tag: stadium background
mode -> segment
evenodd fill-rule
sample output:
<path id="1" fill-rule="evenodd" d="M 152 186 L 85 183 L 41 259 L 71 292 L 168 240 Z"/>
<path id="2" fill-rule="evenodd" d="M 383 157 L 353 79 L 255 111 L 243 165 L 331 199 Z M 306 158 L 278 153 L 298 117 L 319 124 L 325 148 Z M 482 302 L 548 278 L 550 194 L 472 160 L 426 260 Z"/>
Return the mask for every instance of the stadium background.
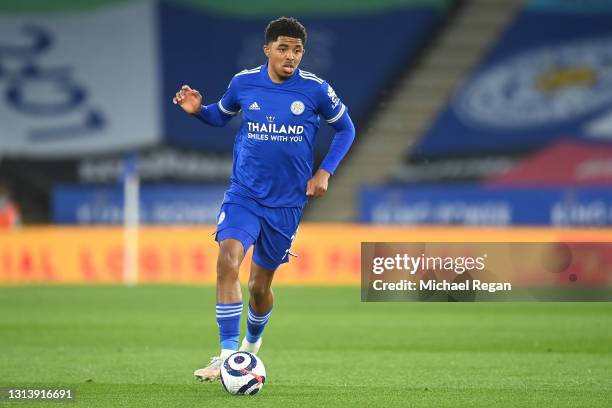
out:
<path id="1" fill-rule="evenodd" d="M 262 352 L 271 380 L 257 402 L 263 405 L 370 405 L 383 402 L 391 406 L 503 405 L 603 406 L 611 397 L 611 316 L 609 304 L 360 304 L 359 299 L 361 241 L 609 241 L 612 221 L 612 8 L 607 1 L 531 0 L 389 0 L 376 2 L 332 0 L 280 5 L 272 1 L 211 2 L 202 0 L 114 1 L 25 1 L 0 3 L 0 196 L 0 218 L 7 227 L 0 231 L 0 309 L 2 386 L 73 386 L 84 406 L 135 406 L 232 405 L 220 389 L 192 383 L 189 373 L 217 350 L 213 313 L 216 246 L 212 239 L 216 215 L 231 168 L 232 143 L 238 120 L 221 129 L 203 126 L 172 105 L 171 97 L 183 82 L 201 90 L 207 103 L 218 99 L 234 72 L 263 63 L 260 50 L 265 23 L 280 15 L 294 15 L 304 22 L 310 36 L 302 66 L 329 81 L 349 108 L 357 129 L 357 140 L 330 184 L 328 196 L 309 205 L 295 245 L 298 258 L 277 272 L 277 305 Z M 316 144 L 316 160 L 323 157 L 333 133 L 324 124 Z M 140 202 L 135 206 L 124 192 L 138 178 Z M 134 224 L 134 207 L 139 208 L 139 226 Z M 249 270 L 246 261 L 241 272 L 243 283 Z M 17 208 L 22 222 L 12 222 Z"/>

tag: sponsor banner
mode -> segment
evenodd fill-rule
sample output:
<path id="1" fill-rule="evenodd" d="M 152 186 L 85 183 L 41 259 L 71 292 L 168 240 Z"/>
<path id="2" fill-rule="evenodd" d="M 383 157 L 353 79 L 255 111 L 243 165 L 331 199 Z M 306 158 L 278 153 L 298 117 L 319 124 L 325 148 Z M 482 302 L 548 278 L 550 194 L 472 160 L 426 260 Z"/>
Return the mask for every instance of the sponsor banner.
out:
<path id="1" fill-rule="evenodd" d="M 215 223 L 223 197 L 224 192 L 228 186 L 208 186 L 165 184 L 157 184 L 149 185 L 145 184 L 140 187 L 139 199 L 140 203 L 139 221 L 144 224 L 204 224 Z M 117 184 L 112 186 L 86 186 L 78 185 L 70 186 L 66 185 L 54 187 L 52 204 L 54 222 L 61 224 L 123 224 L 124 196 L 123 186 Z"/>
<path id="2" fill-rule="evenodd" d="M 543 146 L 558 138 L 569 135 L 573 138 L 612 142 L 612 78 L 609 74 L 609 61 L 612 56 L 612 27 L 609 13 L 592 13 L 543 12 L 527 8 L 517 18 L 485 57 L 479 66 L 456 93 L 419 143 L 412 150 L 414 157 L 439 157 L 456 155 L 532 150 Z"/>
<path id="3" fill-rule="evenodd" d="M 409 160 L 398 164 L 394 168 L 391 175 L 391 182 L 406 183 L 467 182 L 468 181 L 481 180 L 510 170 L 521 159 L 516 155 L 507 155 L 502 155 L 471 157 L 463 157 L 438 159 L 418 161 L 414 162 Z"/>
<path id="4" fill-rule="evenodd" d="M 265 63 L 263 51 L 263 32 L 271 15 L 243 17 L 220 14 L 209 14 L 205 10 L 178 3 L 165 2 L 161 4 L 162 44 L 164 66 L 163 99 L 162 103 L 167 141 L 175 146 L 204 149 L 210 152 L 224 152 L 230 155 L 233 150 L 234 136 L 241 123 L 241 118 L 234 118 L 223 129 L 208 126 L 193 118 L 189 118 L 180 108 L 172 104 L 171 99 L 182 84 L 188 84 L 203 94 L 205 104 L 215 103 L 221 98 L 234 74 L 244 69 L 253 68 Z M 299 19 L 308 29 L 306 51 L 300 67 L 317 75 L 331 84 L 344 104 L 349 108 L 350 114 L 357 126 L 378 102 L 380 94 L 389 81 L 403 71 L 408 61 L 414 58 L 425 42 L 442 21 L 443 11 L 432 5 L 424 4 L 419 7 L 413 5 L 369 13 L 355 13 L 325 16 L 309 14 Z M 325 122 L 321 127 L 314 144 L 315 157 L 320 159 L 326 154 L 334 130 Z M 363 58 L 363 49 L 376 49 L 376 58 Z M 393 27 L 393 41 L 379 41 L 389 35 L 389 27 Z M 185 26 L 199 28 L 184 36 Z"/>
<path id="5" fill-rule="evenodd" d="M 84 154 L 122 150 L 151 145 L 161 140 L 161 122 L 159 113 L 160 77 L 157 49 L 156 3 L 147 1 L 121 4 L 76 12 L 0 14 L 0 155 L 43 158 L 76 157 Z"/>
<path id="6" fill-rule="evenodd" d="M 527 300 L 558 301 L 593 301 L 612 300 L 612 243 L 558 242 L 534 243 L 470 242 L 454 243 L 426 242 L 396 243 L 371 242 L 362 244 L 361 283 L 362 301 L 506 301 Z"/>
<path id="7" fill-rule="evenodd" d="M 485 187 L 476 185 L 450 186 L 436 185 L 438 186 L 384 187 L 363 188 L 361 195 L 360 221 L 369 223 L 410 225 L 427 224 L 460 225 L 512 225 L 597 226 L 612 225 L 612 190 L 603 188 L 518 188 Z"/>
<path id="8" fill-rule="evenodd" d="M 500 175 L 489 178 L 487 184 L 495 186 L 509 186 L 513 185 L 532 186 L 545 186 L 560 185 L 583 186 L 612 185 L 612 146 L 589 143 L 582 143 L 570 141 L 561 141 L 533 155 L 514 167 Z"/>
<path id="9" fill-rule="evenodd" d="M 217 181 L 228 182 L 232 172 L 232 157 L 230 156 L 187 150 L 176 149 L 160 146 L 155 148 L 144 150 L 134 154 L 138 167 L 138 175 L 142 181 L 173 181 L 192 182 L 196 181 L 213 182 Z M 109 155 L 101 157 L 86 157 L 79 161 L 74 171 L 71 181 L 77 181 L 83 183 L 112 183 L 119 179 L 125 166 L 125 155 Z"/>
<path id="10" fill-rule="evenodd" d="M 610 229 L 544 229 L 524 228 L 510 229 L 488 228 L 436 228 L 372 227 L 361 225 L 305 224 L 300 227 L 292 250 L 297 256 L 281 267 L 275 277 L 275 284 L 358 285 L 360 281 L 361 242 L 535 242 L 607 242 L 612 233 Z M 99 284 L 117 284 L 123 282 L 124 257 L 124 230 L 119 227 L 40 227 L 0 232 L 0 285 L 37 284 Z M 142 283 L 191 283 L 214 284 L 216 280 L 216 260 L 218 246 L 213 237 L 214 225 L 197 227 L 142 227 L 138 235 L 138 281 Z M 251 252 L 250 250 L 240 272 L 243 284 L 248 278 Z"/>
<path id="11" fill-rule="evenodd" d="M 142 149 L 132 153 L 138 163 L 139 176 L 142 181 L 158 182 L 163 181 L 194 182 L 227 182 L 231 176 L 232 168 L 232 156 L 181 149 L 172 148 L 162 145 L 150 148 Z M 50 183 L 112 184 L 120 179 L 125 165 L 125 153 L 117 153 L 82 157 L 78 159 L 32 160 L 20 158 L 4 158 L 0 164 L 0 171 L 6 172 L 9 179 L 16 179 L 29 173 L 38 180 L 37 185 L 43 182 Z M 25 190 L 39 189 L 24 181 L 18 187 Z M 37 184 L 31 181 L 30 184 Z"/>

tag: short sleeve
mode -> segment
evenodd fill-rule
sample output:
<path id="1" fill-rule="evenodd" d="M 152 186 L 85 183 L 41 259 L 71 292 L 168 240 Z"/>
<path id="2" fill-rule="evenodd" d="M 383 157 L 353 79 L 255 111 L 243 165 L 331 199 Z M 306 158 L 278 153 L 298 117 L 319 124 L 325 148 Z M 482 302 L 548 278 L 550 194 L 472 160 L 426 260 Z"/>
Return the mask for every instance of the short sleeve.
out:
<path id="1" fill-rule="evenodd" d="M 222 113 L 232 116 L 236 115 L 240 110 L 240 105 L 238 99 L 238 82 L 235 76 L 231 81 L 225 93 L 219 101 L 218 106 Z"/>
<path id="2" fill-rule="evenodd" d="M 322 117 L 330 124 L 339 120 L 345 112 L 346 108 L 331 86 L 327 82 L 323 82 L 318 97 L 318 110 Z"/>

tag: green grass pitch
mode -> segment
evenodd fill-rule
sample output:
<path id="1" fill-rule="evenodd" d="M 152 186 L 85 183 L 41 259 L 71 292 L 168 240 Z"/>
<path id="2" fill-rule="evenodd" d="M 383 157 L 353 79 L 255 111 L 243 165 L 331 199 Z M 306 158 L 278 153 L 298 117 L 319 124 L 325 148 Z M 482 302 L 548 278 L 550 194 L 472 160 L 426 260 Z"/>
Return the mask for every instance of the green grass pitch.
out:
<path id="1" fill-rule="evenodd" d="M 115 287 L 29 287 L 0 289 L 0 387 L 74 387 L 77 403 L 69 406 L 98 407 L 235 407 L 253 406 L 262 407 L 379 406 L 476 407 L 591 407 L 610 406 L 612 399 L 612 303 L 360 303 L 359 288 L 278 287 L 275 291 L 277 302 L 266 332 L 260 355 L 266 365 L 269 380 L 261 393 L 253 397 L 234 397 L 225 393 L 220 383 L 202 384 L 192 379 L 192 371 L 206 363 L 218 348 L 216 324 L 214 320 L 214 287 L 147 286 L 131 288 Z M 10 406 L 49 406 L 41 403 L 19 403 Z"/>

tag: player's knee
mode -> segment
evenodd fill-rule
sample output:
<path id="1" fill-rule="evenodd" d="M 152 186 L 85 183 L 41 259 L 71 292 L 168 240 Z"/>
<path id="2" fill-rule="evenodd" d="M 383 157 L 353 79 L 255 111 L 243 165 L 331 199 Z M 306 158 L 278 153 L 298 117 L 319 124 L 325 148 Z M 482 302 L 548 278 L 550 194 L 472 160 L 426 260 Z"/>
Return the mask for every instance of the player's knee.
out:
<path id="1" fill-rule="evenodd" d="M 236 277 L 238 274 L 242 256 L 234 251 L 227 251 L 221 250 L 218 257 L 217 262 L 217 273 L 220 278 Z"/>
<path id="2" fill-rule="evenodd" d="M 248 284 L 249 293 L 253 299 L 257 302 L 257 300 L 265 298 L 267 296 L 270 289 L 269 285 L 265 282 L 261 282 L 256 280 L 250 280 Z"/>

